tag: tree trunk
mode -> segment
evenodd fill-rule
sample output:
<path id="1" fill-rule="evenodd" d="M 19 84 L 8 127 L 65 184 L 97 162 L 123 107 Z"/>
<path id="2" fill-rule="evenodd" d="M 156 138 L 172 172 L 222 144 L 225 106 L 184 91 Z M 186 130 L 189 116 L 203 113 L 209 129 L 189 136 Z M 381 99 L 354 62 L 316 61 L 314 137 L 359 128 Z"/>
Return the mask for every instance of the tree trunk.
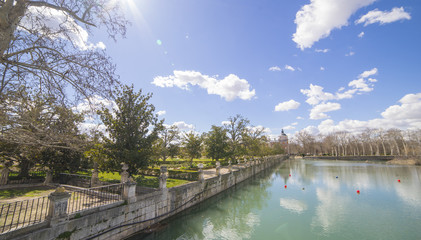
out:
<path id="1" fill-rule="evenodd" d="M 385 157 L 387 155 L 385 145 L 383 141 L 382 142 L 381 141 L 384 155 Z"/>
<path id="2" fill-rule="evenodd" d="M 362 147 L 362 155 L 365 156 L 366 154 L 365 155 L 365 150 L 364 143 L 361 143 Z"/>

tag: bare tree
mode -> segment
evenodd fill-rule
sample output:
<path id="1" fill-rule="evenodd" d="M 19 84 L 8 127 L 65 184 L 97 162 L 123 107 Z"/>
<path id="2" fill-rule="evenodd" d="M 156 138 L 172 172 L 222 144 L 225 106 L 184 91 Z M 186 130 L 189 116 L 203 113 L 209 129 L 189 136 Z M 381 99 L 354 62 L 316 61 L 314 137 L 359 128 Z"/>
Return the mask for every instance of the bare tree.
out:
<path id="1" fill-rule="evenodd" d="M 117 1 L 97 0 L 0 0 L 0 100 L 22 85 L 30 87 L 39 94 L 53 95 L 65 101 L 67 88 L 71 86 L 76 96 L 88 97 L 94 94 L 109 96 L 118 80 L 115 74 L 115 66 L 101 49 L 103 44 L 95 45 L 88 42 L 88 34 L 92 32 L 92 28 L 99 26 L 105 28 L 109 37 L 115 39 L 117 35 L 125 36 L 127 22 L 119 11 L 119 5 Z"/>

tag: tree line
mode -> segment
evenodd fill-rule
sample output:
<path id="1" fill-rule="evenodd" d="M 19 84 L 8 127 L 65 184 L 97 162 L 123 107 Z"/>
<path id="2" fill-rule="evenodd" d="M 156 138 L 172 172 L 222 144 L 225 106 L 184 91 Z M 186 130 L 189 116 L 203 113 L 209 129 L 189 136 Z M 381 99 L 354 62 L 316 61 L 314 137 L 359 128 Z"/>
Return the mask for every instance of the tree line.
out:
<path id="1" fill-rule="evenodd" d="M 182 132 L 174 126 L 165 125 L 163 120 L 159 120 L 154 107 L 150 102 L 151 94 L 143 94 L 141 89 L 136 92 L 132 86 L 121 85 L 114 93 L 115 97 L 116 109 L 109 109 L 104 106 L 96 111 L 105 127 L 105 131 L 94 130 L 89 133 L 82 133 L 79 128 L 80 124 L 84 122 L 84 114 L 76 112 L 71 107 L 67 107 L 54 97 L 50 96 L 35 95 L 27 89 L 23 89 L 17 94 L 3 102 L 1 106 L 0 160 L 7 166 L 15 165 L 19 167 L 22 176 L 28 176 L 29 170 L 35 166 L 47 167 L 56 173 L 66 171 L 75 171 L 82 168 L 91 168 L 96 162 L 102 171 L 120 171 L 122 162 L 129 165 L 129 172 L 133 174 L 152 165 L 158 161 L 165 162 L 168 158 L 177 156 L 189 159 L 192 165 L 193 158 L 209 157 L 214 160 L 229 159 L 234 161 L 240 157 L 252 158 L 270 154 L 284 153 L 280 143 L 271 143 L 263 133 L 265 129 L 252 127 L 247 119 L 239 115 L 228 118 L 228 124 L 219 126 L 213 125 L 210 131 L 200 134 L 192 131 L 188 132 Z"/>
<path id="2" fill-rule="evenodd" d="M 421 129 L 405 130 L 396 129 L 394 128 L 385 130 L 380 128 L 368 128 L 360 133 L 355 133 L 344 131 L 335 132 L 324 135 L 323 134 L 313 135 L 306 131 L 302 131 L 298 132 L 290 144 L 290 152 L 296 154 L 320 155 L 341 156 L 365 156 L 369 155 L 376 156 L 384 156 L 388 155 L 399 156 L 421 156 Z"/>

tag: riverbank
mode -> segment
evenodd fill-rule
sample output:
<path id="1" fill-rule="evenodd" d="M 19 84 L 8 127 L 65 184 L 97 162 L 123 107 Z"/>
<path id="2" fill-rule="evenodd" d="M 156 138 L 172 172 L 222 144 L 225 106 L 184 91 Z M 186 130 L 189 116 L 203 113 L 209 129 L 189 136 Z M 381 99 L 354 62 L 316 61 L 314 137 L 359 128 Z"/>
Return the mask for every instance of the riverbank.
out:
<path id="1" fill-rule="evenodd" d="M 244 163 L 234 166 L 226 172 L 225 168 L 220 171 L 207 170 L 201 174 L 198 181 L 171 188 L 161 187 L 150 193 L 144 194 L 136 194 L 136 185 L 129 183 L 124 184 L 123 200 L 70 214 L 67 213 L 67 201 L 64 197 L 62 201 L 52 203 L 51 207 L 57 214 L 47 221 L 1 235 L 0 240 L 7 239 L 27 240 L 34 239 L 49 239 L 66 238 L 70 240 L 89 239 L 103 240 L 116 239 L 124 239 L 159 222 L 224 191 L 253 176 L 268 168 L 272 168 L 289 157 L 284 155 L 265 157 L 255 161 Z M 165 181 L 167 177 L 163 176 L 160 181 Z"/>
<path id="2" fill-rule="evenodd" d="M 408 157 L 398 156 L 306 156 L 302 159 L 309 159 L 314 160 L 318 159 L 327 160 L 334 160 L 355 161 L 366 161 L 370 162 L 371 161 L 377 162 L 379 161 L 387 163 L 385 164 L 407 165 L 421 165 L 421 157 L 419 156 L 412 156 Z M 301 156 L 296 156 L 296 158 L 301 158 Z"/>

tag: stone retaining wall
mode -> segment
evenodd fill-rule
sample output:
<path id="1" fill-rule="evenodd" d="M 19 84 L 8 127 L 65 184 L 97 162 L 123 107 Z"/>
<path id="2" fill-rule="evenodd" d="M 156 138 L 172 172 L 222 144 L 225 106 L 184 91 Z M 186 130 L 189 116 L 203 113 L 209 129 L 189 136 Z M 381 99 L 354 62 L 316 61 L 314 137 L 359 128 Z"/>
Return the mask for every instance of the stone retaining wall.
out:
<path id="1" fill-rule="evenodd" d="M 130 190 L 126 202 L 117 203 L 112 206 L 104 206 L 74 215 L 69 216 L 65 219 L 47 227 L 36 230 L 29 234 L 23 232 L 19 235 L 20 229 L 9 234 L 0 235 L 0 239 L 13 239 L 22 240 L 67 239 L 75 240 L 86 239 L 123 239 L 152 225 L 205 200 L 241 182 L 262 171 L 275 165 L 288 158 L 287 156 L 271 156 L 259 161 L 245 163 L 238 169 L 233 169 L 232 172 L 195 182 L 168 189 L 164 188 L 160 190 L 139 196 L 130 195 Z"/>

